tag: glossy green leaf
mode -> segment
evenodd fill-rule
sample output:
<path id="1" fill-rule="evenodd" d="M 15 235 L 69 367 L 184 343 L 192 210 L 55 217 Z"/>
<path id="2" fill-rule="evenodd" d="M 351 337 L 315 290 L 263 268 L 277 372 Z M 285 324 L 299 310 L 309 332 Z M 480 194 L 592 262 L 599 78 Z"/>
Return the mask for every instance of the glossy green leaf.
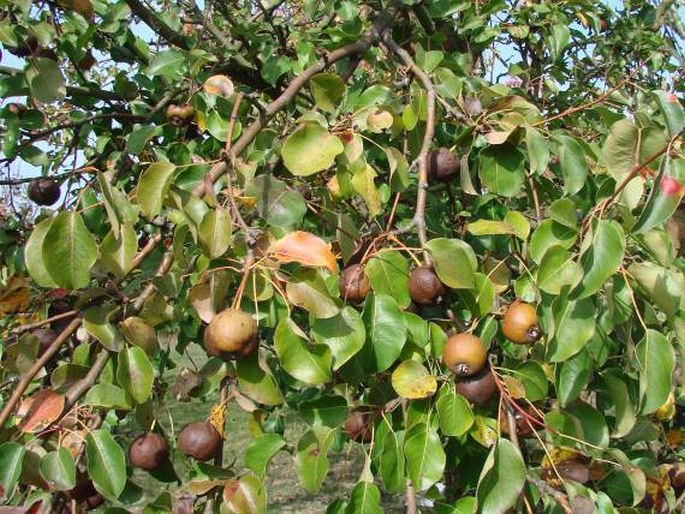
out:
<path id="1" fill-rule="evenodd" d="M 351 180 L 352 188 L 364 199 L 369 213 L 369 217 L 375 217 L 381 212 L 381 198 L 380 193 L 375 183 L 375 178 L 378 176 L 376 170 L 371 166 L 367 164 L 355 172 Z"/>
<path id="2" fill-rule="evenodd" d="M 244 460 L 246 466 L 252 470 L 258 477 L 265 477 L 269 462 L 276 454 L 286 446 L 286 442 L 280 434 L 271 434 L 262 434 L 250 443 L 245 452 Z"/>
<path id="3" fill-rule="evenodd" d="M 563 225 L 572 229 L 576 229 L 578 226 L 577 207 L 574 201 L 569 198 L 560 198 L 550 204 L 548 214 L 550 218 L 558 223 Z"/>
<path id="4" fill-rule="evenodd" d="M 668 129 L 669 136 L 673 137 L 682 132 L 685 127 L 685 115 L 681 104 L 676 95 L 666 91 L 658 90 L 654 92 L 662 112 L 664 115 Z"/>
<path id="5" fill-rule="evenodd" d="M 315 399 L 302 402 L 299 406 L 299 412 L 305 420 L 310 426 L 317 425 L 324 425 L 333 428 L 342 424 L 348 416 L 348 408 L 347 401 L 344 397 L 337 395 L 327 395 Z"/>
<path id="6" fill-rule="evenodd" d="M 271 371 L 266 364 L 260 357 L 258 352 L 252 352 L 251 354 L 236 361 L 236 368 L 239 388 L 242 393 L 251 399 L 259 403 L 270 406 L 283 404 L 283 399 L 277 383 Z"/>
<path id="7" fill-rule="evenodd" d="M 117 277 L 123 277 L 131 270 L 134 258 L 138 248 L 138 239 L 132 224 L 128 223 L 120 224 L 121 233 L 116 234 L 111 230 L 103 240 L 100 249 L 100 258 L 104 266 Z"/>
<path id="8" fill-rule="evenodd" d="M 489 147 L 481 151 L 479 155 L 479 174 L 484 185 L 492 192 L 499 195 L 507 197 L 511 197 L 517 194 L 521 191 L 525 181 L 524 160 L 522 153 L 514 147 L 508 144 Z"/>
<path id="9" fill-rule="evenodd" d="M 391 296 L 370 294 L 366 300 L 362 317 L 366 329 L 367 341 L 359 354 L 366 368 L 379 372 L 388 369 L 400 355 L 406 341 L 407 333 L 407 327 L 403 312 Z"/>
<path id="10" fill-rule="evenodd" d="M 235 514 L 266 514 L 267 510 L 267 491 L 260 479 L 252 475 L 246 475 L 239 480 L 235 489 L 231 491 L 230 495 L 226 495 L 226 489 L 224 492 L 224 499 L 229 511 Z"/>
<path id="11" fill-rule="evenodd" d="M 5 442 L 0 447 L 0 485 L 2 489 L 0 492 L 0 498 L 5 498 L 10 497 L 21 475 L 23 463 L 26 452 L 24 446 L 15 442 Z"/>
<path id="12" fill-rule="evenodd" d="M 148 167 L 139 180 L 137 188 L 137 201 L 143 214 L 150 219 L 154 218 L 161 210 L 162 204 L 168 193 L 170 188 L 173 175 L 176 170 L 176 166 L 169 162 L 162 161 L 154 163 Z"/>
<path id="13" fill-rule="evenodd" d="M 293 174 L 299 176 L 307 176 L 327 169 L 332 166 L 336 156 L 343 152 L 343 146 L 338 137 L 331 134 L 324 128 L 317 124 L 311 123 L 305 123 L 287 137 L 281 151 L 285 167 Z"/>
<path id="14" fill-rule="evenodd" d="M 518 449 L 507 439 L 500 438 L 492 449 L 483 467 L 478 484 L 477 494 L 478 506 L 478 511 L 496 514 L 503 514 L 516 504 L 526 479 L 526 468 L 522 457 Z"/>
<path id="15" fill-rule="evenodd" d="M 55 283 L 60 287 L 67 289 L 77 289 L 86 287 L 90 281 L 90 271 L 97 258 L 97 243 L 86 227 L 80 214 L 74 211 L 62 211 L 54 218 L 44 238 L 42 248 L 42 258 L 45 266 Z"/>
<path id="16" fill-rule="evenodd" d="M 443 474 L 446 462 L 446 456 L 439 436 L 437 432 L 423 423 L 414 424 L 406 433 L 404 445 L 407 473 L 417 491 L 424 491 L 441 479 Z"/>
<path id="17" fill-rule="evenodd" d="M 553 362 L 562 362 L 579 352 L 595 334 L 595 325 L 597 313 L 593 298 L 587 298 L 576 300 L 567 300 L 560 297 L 553 303 L 554 334 L 548 346 L 547 353 L 548 359 Z"/>
<path id="18" fill-rule="evenodd" d="M 640 405 L 640 414 L 646 414 L 653 413 L 666 402 L 672 386 L 672 376 L 675 366 L 675 354 L 672 346 L 664 335 L 652 329 L 648 329 L 644 337 L 637 346 L 635 351 L 636 361 L 635 367 L 639 377 Z"/>
<path id="19" fill-rule="evenodd" d="M 624 379 L 616 373 L 606 372 L 602 377 L 611 398 L 614 408 L 614 422 L 612 434 L 613 437 L 624 437 L 631 431 L 636 422 L 636 415 L 634 406 L 628 390 L 628 385 Z"/>
<path id="20" fill-rule="evenodd" d="M 122 409 L 126 410 L 132 408 L 129 398 L 123 388 L 107 383 L 101 383 L 95 385 L 89 389 L 85 396 L 84 404 L 107 409 Z"/>
<path id="21" fill-rule="evenodd" d="M 538 285 L 542 291 L 554 295 L 558 295 L 566 286 L 574 287 L 581 281 L 583 274 L 581 266 L 575 261 L 573 256 L 561 246 L 552 246 L 547 251 L 542 259 L 538 270 L 537 279 Z"/>
<path id="22" fill-rule="evenodd" d="M 366 339 L 366 332 L 363 321 L 357 310 L 349 306 L 345 306 L 336 316 L 324 319 L 318 318 L 313 321 L 311 329 L 314 340 L 318 343 L 324 344 L 330 348 L 333 360 L 333 371 L 337 370 L 361 350 Z"/>
<path id="23" fill-rule="evenodd" d="M 320 272 L 314 269 L 301 268 L 291 275 L 286 286 L 286 293 L 289 300 L 293 305 L 300 307 L 308 311 L 317 319 L 327 319 L 335 317 L 341 312 L 342 302 L 331 295 Z"/>
<path id="24" fill-rule="evenodd" d="M 556 391 L 562 407 L 577 399 L 583 389 L 587 384 L 591 371 L 592 362 L 589 353 L 584 349 L 563 362 L 558 369 L 558 376 L 556 384 Z"/>
<path id="25" fill-rule="evenodd" d="M 361 481 L 356 484 L 351 493 L 349 503 L 345 510 L 345 514 L 383 514 L 384 511 L 381 506 L 381 497 L 380 492 L 377 486 L 370 482 L 365 481 Z"/>
<path id="26" fill-rule="evenodd" d="M 118 308 L 107 306 L 99 306 L 88 309 L 84 314 L 83 325 L 89 334 L 95 338 L 106 348 L 111 351 L 119 351 L 123 343 L 123 339 L 122 335 L 114 324 L 110 322 L 111 317 L 118 311 Z"/>
<path id="27" fill-rule="evenodd" d="M 385 294 L 393 297 L 401 308 L 406 308 L 411 301 L 408 290 L 409 268 L 407 260 L 399 251 L 392 250 L 380 252 L 368 261 L 364 269 L 364 273 L 368 278 L 372 288 L 376 294 Z"/>
<path id="28" fill-rule="evenodd" d="M 456 393 L 453 385 L 448 383 L 441 387 L 436 405 L 441 433 L 447 436 L 459 437 L 468 431 L 473 424 L 474 420 L 474 416 L 468 401 L 462 396 Z"/>
<path id="29" fill-rule="evenodd" d="M 576 241 L 578 235 L 577 231 L 558 223 L 551 219 L 547 219 L 540 223 L 536 229 L 532 234 L 528 251 L 530 258 L 535 262 L 539 264 L 549 249 L 554 246 L 559 246 L 564 249 L 568 250 L 573 246 Z"/>
<path id="30" fill-rule="evenodd" d="M 583 279 L 576 289 L 580 298 L 586 298 L 596 293 L 611 276 L 617 272 L 622 263 L 625 250 L 626 240 L 625 235 L 620 225 L 614 221 L 599 220 L 589 235 L 590 240 L 582 242 L 586 248 L 585 252 L 581 255 L 580 264 L 584 272 Z"/>
<path id="31" fill-rule="evenodd" d="M 114 439 L 109 430 L 103 429 L 91 430 L 86 437 L 86 450 L 88 474 L 93 481 L 95 487 L 105 498 L 116 499 L 123 492 L 126 482 L 126 460 L 124 452 Z"/>
<path id="32" fill-rule="evenodd" d="M 41 459 L 40 466 L 40 474 L 53 489 L 60 491 L 67 491 L 73 488 L 76 484 L 76 467 L 71 454 L 68 449 L 63 447 L 48 453 Z"/>
<path id="33" fill-rule="evenodd" d="M 337 75 L 332 73 L 320 73 L 313 76 L 310 80 L 310 87 L 317 107 L 326 111 L 334 111 L 337 104 L 343 96 L 346 90 L 346 86 L 342 79 Z"/>
<path id="34" fill-rule="evenodd" d="M 161 75 L 170 77 L 178 74 L 180 70 L 187 61 L 188 57 L 187 53 L 177 49 L 172 48 L 160 52 L 154 56 L 147 68 L 147 74 L 151 76 Z"/>
<path id="35" fill-rule="evenodd" d="M 119 352 L 118 357 L 117 378 L 119 383 L 129 392 L 131 396 L 137 403 L 141 404 L 145 402 L 149 399 L 151 394 L 155 376 L 154 370 L 145 352 L 141 347 L 133 346 Z"/>
<path id="36" fill-rule="evenodd" d="M 547 169 L 550 157 L 549 147 L 547 142 L 540 132 L 533 128 L 527 127 L 526 130 L 526 145 L 528 154 L 528 158 L 531 172 L 540 175 Z"/>
<path id="37" fill-rule="evenodd" d="M 378 466 L 379 472 L 386 490 L 389 492 L 402 492 L 406 487 L 404 446 L 404 431 L 395 431 L 388 429 L 383 438 L 380 452 L 378 459 Z"/>
<path id="38" fill-rule="evenodd" d="M 56 284 L 51 275 L 43 257 L 42 250 L 45 237 L 51 227 L 52 219 L 46 219 L 35 225 L 24 247 L 24 256 L 27 268 L 31 277 L 39 286 L 46 287 L 56 287 Z"/>
<path id="39" fill-rule="evenodd" d="M 65 81 L 58 65 L 54 60 L 47 58 L 39 57 L 35 57 L 29 60 L 26 69 L 26 77 L 32 96 L 38 100 L 47 103 L 62 99 L 66 95 Z"/>
<path id="40" fill-rule="evenodd" d="M 538 362 L 530 360 L 521 364 L 516 369 L 514 376 L 517 379 L 523 384 L 525 391 L 525 396 L 527 400 L 533 402 L 542 400 L 547 398 L 548 390 L 548 379 L 542 367 Z"/>
<path id="41" fill-rule="evenodd" d="M 477 265 L 476 257 L 472 248 L 466 243 L 460 240 L 454 239 L 439 238 L 430 240 L 426 243 L 426 247 L 430 253 L 433 260 L 436 273 L 442 282 L 449 287 L 456 289 L 469 289 L 475 287 L 475 272 Z"/>
<path id="42" fill-rule="evenodd" d="M 639 286 L 646 294 L 649 299 L 654 302 L 655 306 L 665 312 L 668 316 L 672 316 L 685 307 L 685 297 L 682 293 L 685 288 L 685 276 L 679 271 L 665 268 L 653 262 L 632 263 L 628 268 L 628 273 L 630 277 L 636 281 Z"/>
<path id="43" fill-rule="evenodd" d="M 336 429 L 321 426 L 315 427 L 300 438 L 295 456 L 295 466 L 298 476 L 300 484 L 305 490 L 311 493 L 318 492 L 328 472 L 329 466 L 328 451 L 333 441 Z"/>
<path id="44" fill-rule="evenodd" d="M 674 178 L 666 174 L 663 169 L 654 182 L 648 199 L 637 221 L 631 231 L 636 234 L 643 234 L 655 227 L 663 223 L 673 215 L 683 198 L 683 191 L 670 194 L 665 194 L 662 189 L 662 183 L 666 180 L 674 180 Z"/>
<path id="45" fill-rule="evenodd" d="M 580 143 L 574 137 L 560 135 L 555 137 L 559 144 L 557 151 L 560 165 L 564 181 L 564 189 L 568 195 L 574 195 L 582 189 L 586 181 L 588 173 L 588 166 L 586 160 L 585 153 Z"/>
<path id="46" fill-rule="evenodd" d="M 203 218 L 198 231 L 198 236 L 204 252 L 210 259 L 215 259 L 223 255 L 228 249 L 230 245 L 232 236 L 232 220 L 228 209 L 219 207 L 207 212 Z"/>
<path id="47" fill-rule="evenodd" d="M 306 336 L 291 318 L 284 318 L 277 326 L 274 336 L 274 347 L 284 370 L 297 379 L 308 384 L 321 384 L 330 381 L 332 377 L 331 370 L 332 355 L 330 350 L 326 345 L 311 343 Z"/>

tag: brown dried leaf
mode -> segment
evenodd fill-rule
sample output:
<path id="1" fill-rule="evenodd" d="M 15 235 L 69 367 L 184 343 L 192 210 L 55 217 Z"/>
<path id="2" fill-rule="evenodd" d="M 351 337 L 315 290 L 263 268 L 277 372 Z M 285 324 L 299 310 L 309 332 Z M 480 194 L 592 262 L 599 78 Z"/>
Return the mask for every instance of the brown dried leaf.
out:
<path id="1" fill-rule="evenodd" d="M 281 263 L 296 262 L 305 266 L 317 267 L 322 266 L 328 268 L 331 272 L 335 273 L 337 269 L 336 259 L 331 250 L 331 245 L 320 238 L 308 232 L 302 231 L 296 231 L 289 234 L 272 244 L 267 250 L 267 254 L 276 260 Z"/>
<path id="2" fill-rule="evenodd" d="M 6 287 L 0 289 L 0 316 L 26 311 L 29 305 L 29 293 L 28 282 L 26 278 L 22 276 L 15 275 L 10 278 L 9 283 Z"/>
<path id="3" fill-rule="evenodd" d="M 22 432 L 29 433 L 34 433 L 42 431 L 46 428 L 60 416 L 64 408 L 65 400 L 64 396 L 49 389 L 44 389 L 36 393 L 22 402 L 17 411 L 17 417 L 23 418 L 18 427 Z"/>

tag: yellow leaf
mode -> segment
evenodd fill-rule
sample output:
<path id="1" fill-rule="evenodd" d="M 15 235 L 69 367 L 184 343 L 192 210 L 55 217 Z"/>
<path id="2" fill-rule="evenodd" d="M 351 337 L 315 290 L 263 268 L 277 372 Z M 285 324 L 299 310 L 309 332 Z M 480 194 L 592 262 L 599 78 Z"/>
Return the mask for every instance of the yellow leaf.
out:
<path id="1" fill-rule="evenodd" d="M 331 250 L 331 245 L 320 238 L 310 233 L 303 231 L 297 231 L 289 234 L 272 244 L 271 244 L 266 253 L 280 263 L 296 262 L 304 266 L 316 267 L 320 266 L 328 268 L 331 272 L 335 273 L 337 269 L 336 259 Z"/>
<path id="2" fill-rule="evenodd" d="M 26 278 L 22 276 L 12 276 L 7 287 L 0 289 L 0 316 L 22 312 L 28 308 L 29 302 L 29 293 L 28 282 Z"/>

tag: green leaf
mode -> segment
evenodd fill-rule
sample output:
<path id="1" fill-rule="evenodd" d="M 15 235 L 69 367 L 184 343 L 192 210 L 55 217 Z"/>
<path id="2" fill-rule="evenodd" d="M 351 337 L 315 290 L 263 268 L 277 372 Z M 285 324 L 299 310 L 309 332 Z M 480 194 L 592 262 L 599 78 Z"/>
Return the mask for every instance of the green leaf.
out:
<path id="1" fill-rule="evenodd" d="M 532 360 L 523 363 L 516 368 L 516 372 L 514 376 L 522 383 L 525 389 L 525 396 L 528 401 L 533 402 L 547 398 L 548 390 L 548 380 L 542 367 L 538 362 Z"/>
<path id="2" fill-rule="evenodd" d="M 331 428 L 319 426 L 320 427 L 314 427 L 299 440 L 295 457 L 295 466 L 298 476 L 300 484 L 305 490 L 311 493 L 317 493 L 319 490 L 328 472 L 329 465 L 328 456 L 328 451 L 334 439 L 336 430 Z"/>
<path id="3" fill-rule="evenodd" d="M 332 379 L 331 368 L 331 351 L 326 345 L 310 343 L 305 335 L 292 319 L 285 318 L 279 322 L 274 335 L 274 346 L 279 359 L 284 370 L 297 379 L 305 383 L 314 385 L 328 382 Z"/>
<path id="4" fill-rule="evenodd" d="M 295 176 L 307 176 L 327 169 L 331 167 L 337 155 L 343 152 L 344 148 L 338 137 L 331 134 L 326 129 L 315 123 L 306 123 L 300 127 L 285 140 L 281 151 L 285 167 Z"/>
<path id="5" fill-rule="evenodd" d="M 531 172 L 540 175 L 546 170 L 549 163 L 550 155 L 548 144 L 544 137 L 537 130 L 527 126 L 526 131 L 526 143 L 530 168 Z"/>
<path id="6" fill-rule="evenodd" d="M 610 370 L 602 375 L 603 380 L 610 395 L 614 408 L 614 427 L 612 436 L 618 438 L 626 436 L 633 428 L 636 422 L 636 414 L 632 399 L 629 394 L 628 385 L 622 377 Z"/>
<path id="7" fill-rule="evenodd" d="M 323 110 L 331 112 L 335 110 L 336 104 L 343 96 L 346 90 L 346 86 L 342 79 L 337 75 L 332 73 L 320 73 L 313 76 L 310 80 L 310 87 L 317 107 Z"/>
<path id="8" fill-rule="evenodd" d="M 64 98 L 66 91 L 64 79 L 57 63 L 53 60 L 48 58 L 37 57 L 29 60 L 26 70 L 26 79 L 29 85 L 31 96 L 42 102 L 48 103 Z"/>
<path id="9" fill-rule="evenodd" d="M 146 402 L 150 397 L 155 378 L 154 370 L 144 350 L 135 346 L 126 349 L 118 354 L 117 380 L 129 393 L 134 400 L 140 404 Z"/>
<path id="10" fill-rule="evenodd" d="M 681 103 L 675 95 L 666 91 L 660 90 L 656 90 L 654 94 L 664 115 L 668 129 L 669 136 L 673 137 L 682 132 L 685 127 L 685 117 Z"/>
<path id="11" fill-rule="evenodd" d="M 442 282 L 449 287 L 455 289 L 472 289 L 475 285 L 475 272 L 477 265 L 476 257 L 474 251 L 468 244 L 463 241 L 455 239 L 438 238 L 430 240 L 426 244 L 426 248 L 430 253 L 433 260 L 436 273 Z"/>
<path id="12" fill-rule="evenodd" d="M 53 220 L 51 219 L 46 219 L 35 225 L 28 239 L 24 248 L 24 255 L 26 266 L 33 281 L 42 287 L 56 287 L 57 285 L 51 276 L 43 258 L 42 249 L 45 237 L 49 230 Z"/>
<path id="13" fill-rule="evenodd" d="M 299 411 L 304 419 L 310 426 L 317 425 L 323 425 L 334 428 L 342 424 L 348 416 L 348 406 L 345 398 L 337 395 L 327 395 L 315 399 L 302 402 L 299 406 Z"/>
<path id="14" fill-rule="evenodd" d="M 154 218 L 161 210 L 163 201 L 167 195 L 171 184 L 171 180 L 176 169 L 175 165 L 169 162 L 156 162 L 149 166 L 147 170 L 143 173 L 138 183 L 137 190 L 137 201 L 144 215 L 149 219 Z"/>
<path id="15" fill-rule="evenodd" d="M 661 189 L 662 180 L 671 180 L 674 178 L 666 175 L 665 170 L 667 168 L 662 168 L 651 189 L 649 197 L 636 223 L 632 228 L 633 234 L 643 234 L 655 227 L 661 224 L 671 217 L 678 207 L 683 197 L 683 193 L 665 194 Z"/>
<path id="16" fill-rule="evenodd" d="M 390 175 L 390 184 L 393 192 L 403 192 L 409 185 L 409 165 L 404 155 L 400 151 L 393 147 L 390 147 L 385 149 L 386 156 L 388 160 Z"/>
<path id="17" fill-rule="evenodd" d="M 206 213 L 199 227 L 198 236 L 204 252 L 210 259 L 215 259 L 223 255 L 229 248 L 232 236 L 232 221 L 228 209 L 220 207 L 215 208 Z"/>
<path id="18" fill-rule="evenodd" d="M 229 511 L 235 514 L 266 514 L 267 510 L 267 491 L 260 479 L 252 475 L 245 475 L 238 481 L 236 489 L 232 491 L 230 497 L 224 494 L 225 503 L 228 507 Z"/>
<path id="19" fill-rule="evenodd" d="M 500 438 L 492 449 L 482 469 L 477 489 L 478 511 L 490 514 L 503 514 L 516 504 L 526 479 L 526 471 L 524 462 L 518 449 L 507 439 Z"/>
<path id="20" fill-rule="evenodd" d="M 104 266 L 117 277 L 122 278 L 131 270 L 134 258 L 138 248 L 138 239 L 132 224 L 128 223 L 120 224 L 121 233 L 116 235 L 113 228 L 103 240 L 100 249 L 100 258 Z"/>
<path id="21" fill-rule="evenodd" d="M 123 389 L 111 384 L 104 383 L 97 384 L 90 388 L 86 394 L 84 401 L 85 405 L 90 405 L 107 409 L 122 409 L 127 410 L 132 408 L 130 401 Z"/>
<path id="22" fill-rule="evenodd" d="M 552 307 L 554 322 L 554 335 L 547 347 L 547 358 L 552 362 L 562 362 L 581 351 L 594 334 L 597 314 L 597 310 L 592 298 L 587 298 L 576 300 L 568 300 L 560 296 L 554 302 Z"/>
<path id="23" fill-rule="evenodd" d="M 462 396 L 456 393 L 452 384 L 446 383 L 440 390 L 436 404 L 441 433 L 447 436 L 459 437 L 464 434 L 470 429 L 474 422 L 474 415 L 468 401 Z"/>
<path id="24" fill-rule="evenodd" d="M 546 219 L 540 224 L 532 234 L 528 251 L 530 258 L 535 262 L 539 264 L 546 253 L 550 248 L 556 245 L 568 250 L 574 245 L 578 234 L 576 230 L 569 228 L 550 219 Z"/>
<path id="25" fill-rule="evenodd" d="M 402 398 L 411 399 L 417 399 L 426 398 L 432 396 L 437 389 L 437 381 L 435 376 L 431 375 L 423 365 L 413 360 L 406 360 L 399 365 L 392 373 L 391 381 L 394 389 Z"/>
<path id="26" fill-rule="evenodd" d="M 553 201 L 549 207 L 549 217 L 558 223 L 575 230 L 578 226 L 577 211 L 576 205 L 574 201 L 568 198 L 563 198 Z"/>
<path id="27" fill-rule="evenodd" d="M 286 185 L 271 174 L 266 174 L 255 177 L 253 181 L 246 186 L 245 194 L 257 198 L 257 211 L 271 226 L 289 228 L 300 224 L 307 210 L 306 202 L 298 191 L 287 189 Z"/>
<path id="28" fill-rule="evenodd" d="M 640 413 L 644 415 L 651 414 L 665 403 L 673 386 L 673 372 L 675 368 L 675 357 L 673 348 L 664 335 L 652 329 L 648 329 L 644 337 L 637 346 L 635 351 L 636 363 L 636 368 L 639 377 L 640 405 Z"/>
<path id="29" fill-rule="evenodd" d="M 111 316 L 118 311 L 118 307 L 102 306 L 89 308 L 84 314 L 83 325 L 87 332 L 99 341 L 106 349 L 116 352 L 120 350 L 123 343 L 123 337 L 114 324 L 110 323 Z"/>
<path id="30" fill-rule="evenodd" d="M 389 428 L 383 439 L 382 444 L 375 446 L 374 450 L 380 450 L 377 466 L 385 488 L 389 492 L 400 492 L 404 491 L 406 487 L 404 445 L 404 439 L 405 431 L 400 431 L 396 432 Z"/>
<path id="31" fill-rule="evenodd" d="M 278 452 L 286 446 L 286 440 L 279 434 L 274 434 L 266 433 L 262 434 L 250 443 L 245 452 L 244 461 L 246 466 L 253 471 L 259 477 L 265 477 L 269 462 Z"/>
<path id="32" fill-rule="evenodd" d="M 258 352 L 252 352 L 251 354 L 236 361 L 236 368 L 239 388 L 242 393 L 251 399 L 259 403 L 271 406 L 283 404 L 283 399 L 277 383 L 273 375 L 265 362 L 261 362 Z"/>
<path id="33" fill-rule="evenodd" d="M 351 179 L 351 183 L 354 189 L 364 200 L 369 211 L 369 216 L 372 218 L 379 214 L 381 210 L 381 200 L 380 193 L 374 182 L 377 174 L 374 168 L 367 164 L 355 172 Z"/>
<path id="34" fill-rule="evenodd" d="M 479 153 L 479 174 L 484 185 L 492 192 L 501 196 L 510 197 L 514 196 L 520 192 L 525 181 L 524 162 L 523 154 L 517 149 L 509 144 L 491 146 L 486 148 Z"/>
<path id="35" fill-rule="evenodd" d="M 40 461 L 40 474 L 47 483 L 54 489 L 60 491 L 67 491 L 74 488 L 76 484 L 76 467 L 70 452 L 67 448 L 62 447 L 55 451 L 47 453 Z"/>
<path id="36" fill-rule="evenodd" d="M 606 421 L 606 417 L 604 413 L 599 411 L 589 404 L 581 401 L 577 401 L 566 408 L 566 412 L 570 413 L 577 421 L 577 425 L 581 430 L 581 438 L 585 441 L 596 446 L 605 447 L 609 445 L 609 433 Z"/>
<path id="37" fill-rule="evenodd" d="M 556 295 L 560 294 L 563 288 L 567 286 L 574 287 L 579 283 L 583 276 L 583 272 L 581 266 L 573 260 L 573 256 L 561 246 L 552 246 L 545 254 L 540 263 L 537 276 L 537 283 L 541 290 L 549 294 Z"/>
<path id="38" fill-rule="evenodd" d="M 380 499 L 381 497 L 379 489 L 373 483 L 365 481 L 359 481 L 352 490 L 349 503 L 345 510 L 345 514 L 383 514 L 384 511 L 381 506 Z"/>
<path id="39" fill-rule="evenodd" d="M 417 491 L 424 491 L 430 487 L 442 478 L 446 462 L 446 456 L 437 432 L 423 423 L 419 423 L 412 426 L 407 432 L 405 436 L 404 448 L 408 475 Z"/>
<path id="40" fill-rule="evenodd" d="M 0 498 L 7 498 L 11 497 L 15 487 L 21 475 L 26 450 L 23 445 L 13 442 L 5 442 L 0 447 Z"/>
<path id="41" fill-rule="evenodd" d="M 548 42 L 553 61 L 561 56 L 564 50 L 569 45 L 571 32 L 567 24 L 562 23 L 558 23 L 552 26 L 552 30 Z"/>
<path id="42" fill-rule="evenodd" d="M 407 333 L 406 321 L 402 311 L 391 296 L 370 294 L 366 300 L 362 317 L 366 328 L 367 340 L 365 345 L 359 354 L 366 369 L 381 372 L 389 368 L 400 355 L 406 341 Z"/>
<path id="43" fill-rule="evenodd" d="M 557 149 L 557 153 L 564 181 L 564 189 L 568 195 L 574 195 L 582 189 L 586 181 L 588 171 L 588 167 L 583 148 L 575 138 L 563 135 L 559 135 L 555 138 L 560 144 Z"/>
<path id="44" fill-rule="evenodd" d="M 97 258 L 97 248 L 96 241 L 87 229 L 79 213 L 72 211 L 61 211 L 53 220 L 44 238 L 42 249 L 43 261 L 55 283 L 60 287 L 71 290 L 86 287 L 90 281 L 90 271 Z"/>
<path id="45" fill-rule="evenodd" d="M 587 384 L 591 371 L 592 361 L 588 350 L 582 350 L 572 357 L 564 361 L 559 368 L 558 377 L 556 384 L 557 395 L 562 407 L 564 407 L 576 399 Z"/>
<path id="46" fill-rule="evenodd" d="M 682 293 L 685 289 L 685 276 L 680 272 L 675 270 L 667 269 L 652 262 L 632 263 L 628 268 L 629 276 L 635 280 L 646 294 L 649 299 L 660 309 L 664 311 L 668 316 L 672 316 L 681 310 L 685 308 L 685 297 Z"/>
<path id="47" fill-rule="evenodd" d="M 114 439 L 109 430 L 103 429 L 91 430 L 86 437 L 86 449 L 88 473 L 96 489 L 105 497 L 115 501 L 123 491 L 126 483 L 126 460 L 124 452 Z"/>
<path id="48" fill-rule="evenodd" d="M 339 315 L 342 305 L 340 300 L 332 297 L 319 271 L 311 268 L 300 268 L 293 273 L 286 284 L 286 295 L 291 303 L 308 311 L 317 319 L 327 319 Z"/>
<path id="49" fill-rule="evenodd" d="M 380 252 L 369 260 L 364 269 L 364 274 L 368 277 L 373 291 L 377 294 L 386 294 L 394 298 L 400 307 L 404 309 L 410 304 L 411 300 L 408 289 L 409 271 L 409 267 L 406 259 L 399 251 L 392 250 Z"/>
<path id="50" fill-rule="evenodd" d="M 582 242 L 586 250 L 581 256 L 580 263 L 584 273 L 583 279 L 575 291 L 581 298 L 586 298 L 594 294 L 602 287 L 606 280 L 616 273 L 622 264 L 626 242 L 625 235 L 620 225 L 616 221 L 600 220 L 594 225 L 590 240 Z"/>
<path id="51" fill-rule="evenodd" d="M 177 49 L 172 48 L 161 52 L 154 56 L 147 68 L 147 75 L 152 76 L 160 75 L 170 77 L 179 74 L 179 71 L 183 69 L 188 59 L 187 53 Z"/>
<path id="52" fill-rule="evenodd" d="M 162 129 L 154 125 L 142 125 L 136 124 L 128 139 L 126 147 L 127 152 L 136 155 L 141 154 L 150 140 L 161 133 Z"/>
<path id="53" fill-rule="evenodd" d="M 330 348 L 333 360 L 333 370 L 336 371 L 361 350 L 366 339 L 366 332 L 363 321 L 357 310 L 350 306 L 346 306 L 335 316 L 327 319 L 315 318 L 311 325 L 311 329 L 314 340 L 318 343 L 324 344 Z"/>

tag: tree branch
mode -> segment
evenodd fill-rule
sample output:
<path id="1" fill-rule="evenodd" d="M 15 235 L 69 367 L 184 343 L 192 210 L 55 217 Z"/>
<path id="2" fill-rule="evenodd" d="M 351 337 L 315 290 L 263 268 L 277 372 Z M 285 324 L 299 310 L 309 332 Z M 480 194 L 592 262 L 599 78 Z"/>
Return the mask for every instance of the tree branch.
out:
<path id="1" fill-rule="evenodd" d="M 155 32 L 170 44 L 186 50 L 191 49 L 185 37 L 171 29 L 166 23 L 159 18 L 138 0 L 126 0 L 127 5 L 129 6 L 132 12 L 136 15 L 144 22 Z"/>
<path id="2" fill-rule="evenodd" d="M 425 219 L 425 211 L 427 198 L 429 154 L 434 134 L 435 124 L 435 103 L 436 95 L 435 90 L 429 77 L 415 62 L 408 52 L 399 46 L 392 38 L 388 30 L 384 30 L 379 34 L 384 45 L 401 59 L 421 81 L 427 93 L 427 120 L 421 149 L 417 158 L 419 169 L 418 192 L 413 223 L 417 230 L 421 246 L 424 250 L 424 262 L 430 265 L 430 258 L 425 248 L 427 237 Z"/>
<path id="3" fill-rule="evenodd" d="M 0 413 L 0 427 L 3 427 L 19 402 L 23 394 L 33 379 L 58 350 L 61 346 L 81 324 L 82 318 L 79 316 L 72 320 L 59 335 L 33 364 L 29 371 L 22 375 L 21 380 L 14 389 L 10 397 Z"/>

